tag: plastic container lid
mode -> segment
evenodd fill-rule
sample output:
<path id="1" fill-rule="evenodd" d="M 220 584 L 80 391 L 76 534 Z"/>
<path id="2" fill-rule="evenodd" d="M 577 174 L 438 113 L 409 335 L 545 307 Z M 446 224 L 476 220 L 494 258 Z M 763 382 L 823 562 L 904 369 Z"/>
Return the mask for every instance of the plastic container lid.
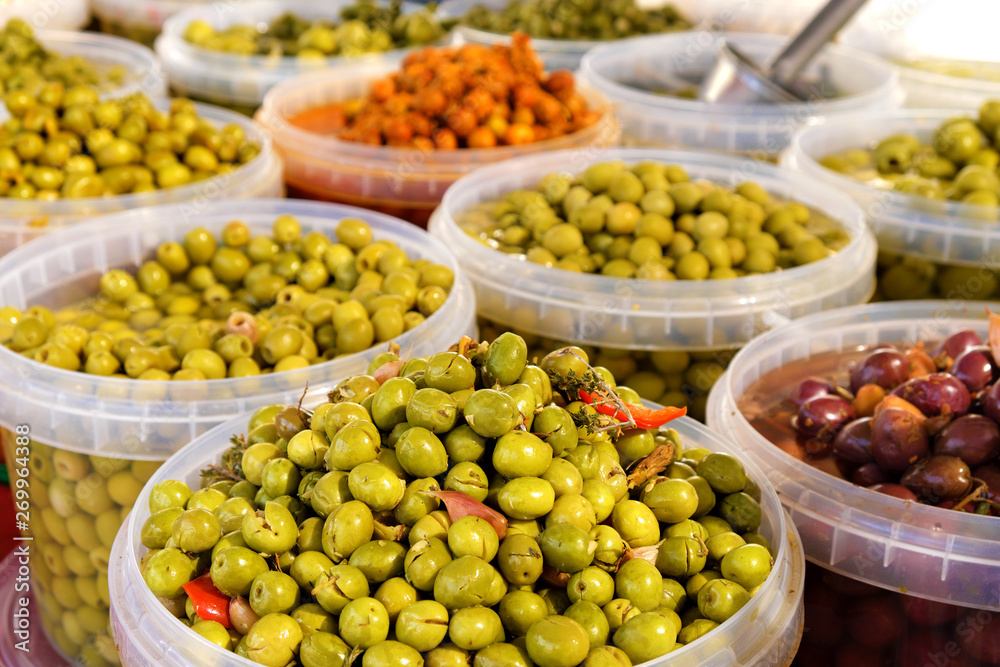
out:
<path id="1" fill-rule="evenodd" d="M 742 348 L 713 389 L 708 404 L 708 423 L 714 430 L 728 434 L 767 475 L 800 532 L 808 560 L 851 578 L 910 595 L 977 608 L 1000 609 L 995 583 L 1000 579 L 1000 519 L 912 503 L 862 488 L 823 472 L 787 454 L 758 433 L 737 409 L 738 401 L 749 386 L 764 375 L 788 363 L 821 353 L 852 350 L 881 343 L 912 343 L 939 340 L 961 328 L 972 328 L 986 334 L 986 302 L 968 302 L 954 306 L 938 300 L 856 306 L 807 317 L 771 331 Z"/>
<path id="2" fill-rule="evenodd" d="M 583 344 L 631 349 L 657 349 L 709 350 L 742 345 L 780 320 L 866 301 L 874 290 L 875 242 L 858 207 L 833 188 L 769 164 L 738 157 L 706 153 L 644 149 L 615 149 L 591 152 L 564 151 L 510 161 L 484 168 L 458 181 L 447 193 L 431 223 L 430 232 L 444 241 L 458 257 L 475 287 L 480 312 L 494 319 L 502 315 L 519 330 Z M 613 278 L 543 267 L 487 247 L 458 227 L 456 215 L 482 202 L 494 200 L 517 188 L 534 188 L 544 175 L 555 172 L 577 174 L 590 164 L 617 159 L 628 164 L 649 161 L 681 164 L 691 176 L 733 185 L 748 179 L 756 182 L 774 195 L 806 204 L 842 224 L 853 240 L 836 255 L 807 265 L 770 274 L 725 280 L 663 282 Z"/>
<path id="3" fill-rule="evenodd" d="M 162 35 L 156 40 L 156 48 L 173 89 L 179 94 L 194 96 L 218 104 L 258 108 L 267 91 L 277 83 L 303 73 L 338 65 L 357 58 L 331 57 L 321 60 L 300 60 L 296 57 L 246 56 L 213 51 L 197 47 L 184 39 L 184 32 L 192 20 L 206 20 L 218 31 L 240 24 L 256 25 L 260 29 L 287 11 L 303 18 L 339 21 L 341 9 L 355 4 L 355 0 L 334 0 L 318 3 L 313 0 L 263 0 L 234 4 L 193 6 L 172 16 L 164 23 Z M 363 59 L 399 61 L 408 50 L 399 49 L 383 53 L 366 55 Z M 410 14 L 422 8 L 420 4 L 404 3 L 403 11 Z"/>
<path id="4" fill-rule="evenodd" d="M 283 195 L 282 163 L 272 146 L 270 137 L 261 127 L 246 116 L 212 106 L 196 105 L 199 115 L 219 126 L 231 123 L 239 124 L 244 130 L 247 139 L 259 143 L 262 150 L 257 157 L 232 172 L 183 186 L 145 193 L 78 199 L 63 199 L 49 202 L 0 198 L 0 257 L 23 243 L 57 229 L 61 232 L 67 226 L 97 215 L 175 202 L 190 202 L 186 215 L 190 216 L 211 200 L 262 197 L 278 197 Z M 154 101 L 157 108 L 169 109 L 169 101 Z"/>
<path id="5" fill-rule="evenodd" d="M 49 2 L 42 0 L 7 0 L 0 4 L 0 25 L 6 24 L 10 19 L 19 18 L 28 22 L 36 29 L 63 30 L 81 30 L 86 27 L 90 20 L 90 12 L 87 0 L 59 0 L 55 2 Z"/>
<path id="6" fill-rule="evenodd" d="M 604 96 L 588 87 L 580 87 L 580 92 L 593 108 L 608 108 L 595 125 L 569 135 L 521 146 L 424 152 L 410 148 L 379 147 L 344 141 L 306 131 L 292 125 L 289 119 L 305 111 L 367 96 L 372 81 L 396 70 L 397 65 L 386 62 L 361 61 L 301 76 L 277 85 L 270 90 L 255 118 L 273 135 L 275 145 L 285 158 L 285 180 L 290 187 L 314 197 L 374 208 L 393 208 L 416 211 L 415 219 L 423 222 L 440 201 L 448 187 L 460 177 L 485 164 L 520 156 L 558 149 L 602 147 L 616 144 L 620 135 L 618 123 Z"/>
<path id="7" fill-rule="evenodd" d="M 906 106 L 925 108 L 960 107 L 976 108 L 987 99 L 1000 97 L 1000 58 L 994 44 L 995 27 L 1000 19 L 1000 4 L 977 0 L 920 0 L 914 3 L 906 3 L 899 0 L 877 0 L 869 3 L 841 33 L 838 39 L 841 43 L 885 58 L 899 65 L 900 81 L 907 94 Z M 922 60 L 933 66 L 986 67 L 992 75 L 991 79 L 963 77 L 906 65 Z"/>
<path id="8" fill-rule="evenodd" d="M 48 367 L 0 346 L 0 401 L 5 407 L 0 423 L 7 425 L 16 415 L 17 423 L 30 423 L 33 438 L 68 450 L 161 461 L 203 431 L 259 405 L 297 402 L 307 384 L 311 395 L 321 395 L 346 376 L 364 372 L 370 360 L 385 348 L 381 346 L 302 369 L 245 378 L 206 381 L 143 381 L 100 377 Z M 443 306 L 417 328 L 394 339 L 405 352 L 418 355 L 446 348 L 464 335 L 475 334 L 473 290 L 455 260 L 440 242 L 413 226 L 381 214 L 345 206 L 287 200 L 256 199 L 154 207 L 107 217 L 66 231 L 55 245 L 38 241 L 0 259 L 0 303 L 20 308 L 35 304 L 57 307 L 93 294 L 100 274 L 114 267 L 137 267 L 159 243 L 179 239 L 196 224 L 218 233 L 227 222 L 240 218 L 255 234 L 269 231 L 276 215 L 296 215 L 305 230 L 319 230 L 331 234 L 342 217 L 358 217 L 372 225 L 375 238 L 393 240 L 412 257 L 430 259 L 449 266 L 457 275 L 453 290 Z"/>
<path id="9" fill-rule="evenodd" d="M 63 56 L 80 56 L 100 67 L 122 66 L 128 71 L 121 85 L 114 88 L 99 86 L 103 97 L 118 98 L 139 92 L 151 98 L 164 97 L 167 93 L 167 85 L 157 58 L 151 49 L 126 39 L 105 35 L 67 31 L 45 30 L 37 33 L 36 37 L 48 50 Z M 7 114 L 5 107 L 2 114 Z"/>
<path id="10" fill-rule="evenodd" d="M 141 528 L 148 515 L 148 499 L 151 488 L 160 481 L 175 479 L 197 486 L 201 469 L 218 461 L 224 451 L 231 446 L 230 435 L 245 431 L 249 413 L 229 421 L 192 442 L 172 457 L 151 477 L 135 502 L 135 510 L 129 515 L 114 544 L 109 569 L 112 629 L 124 667 L 137 667 L 151 664 L 198 665 L 217 667 L 249 666 L 254 664 L 182 628 L 150 591 L 140 575 L 139 562 L 146 550 L 140 543 Z M 776 549 L 772 573 L 748 604 L 719 628 L 690 646 L 673 652 L 659 659 L 643 663 L 643 667 L 669 665 L 673 667 L 756 665 L 788 665 L 797 650 L 802 631 L 802 595 L 805 565 L 798 535 L 782 510 L 775 492 L 766 484 L 761 484 L 764 520 L 759 532 L 768 538 Z M 737 447 L 688 417 L 672 422 L 685 444 L 729 453 L 747 459 Z M 747 473 L 755 479 L 764 480 L 763 473 L 747 461 Z"/>
<path id="11" fill-rule="evenodd" d="M 885 112 L 865 112 L 834 118 L 804 128 L 797 133 L 789 149 L 782 157 L 782 164 L 829 184 L 849 195 L 860 204 L 874 230 L 881 250 L 955 264 L 979 266 L 986 261 L 995 262 L 1000 252 L 1000 230 L 996 222 L 997 210 L 953 201 L 934 200 L 874 187 L 823 167 L 816 161 L 829 154 L 852 148 L 866 148 L 895 133 L 912 133 L 925 144 L 930 142 L 936 129 L 946 120 L 959 116 L 975 115 L 975 110 L 896 110 Z M 994 220 L 983 219 L 992 215 Z"/>
<path id="12" fill-rule="evenodd" d="M 584 57 L 580 69 L 580 78 L 604 93 L 617 104 L 625 144 L 696 148 L 750 154 L 756 157 L 774 157 L 789 144 L 796 129 L 816 117 L 866 109 L 888 109 L 899 105 L 902 100 L 897 74 L 891 65 L 861 52 L 834 45 L 827 46 L 804 72 L 824 96 L 835 90 L 841 96 L 822 102 L 748 105 L 714 104 L 649 92 L 658 89 L 673 90 L 700 82 L 715 62 L 717 43 L 724 38 L 758 63 L 765 62 L 785 45 L 787 37 L 772 35 L 736 33 L 719 34 L 697 31 L 641 37 L 594 48 Z"/>

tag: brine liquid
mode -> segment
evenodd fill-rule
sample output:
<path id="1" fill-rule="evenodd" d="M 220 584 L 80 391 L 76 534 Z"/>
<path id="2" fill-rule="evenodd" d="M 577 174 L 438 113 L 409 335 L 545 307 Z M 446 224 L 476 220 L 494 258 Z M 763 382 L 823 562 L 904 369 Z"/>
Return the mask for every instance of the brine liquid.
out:
<path id="1" fill-rule="evenodd" d="M 848 386 L 850 369 L 873 348 L 869 347 L 859 347 L 848 351 L 828 352 L 791 362 L 763 376 L 750 386 L 738 400 L 738 409 L 757 431 L 771 442 L 790 455 L 832 475 L 845 478 L 835 460 L 826 453 L 817 456 L 810 453 L 809 439 L 799 436 L 791 422 L 798 410 L 786 399 L 792 390 L 806 378 L 813 377 L 826 379 L 838 386 Z"/>

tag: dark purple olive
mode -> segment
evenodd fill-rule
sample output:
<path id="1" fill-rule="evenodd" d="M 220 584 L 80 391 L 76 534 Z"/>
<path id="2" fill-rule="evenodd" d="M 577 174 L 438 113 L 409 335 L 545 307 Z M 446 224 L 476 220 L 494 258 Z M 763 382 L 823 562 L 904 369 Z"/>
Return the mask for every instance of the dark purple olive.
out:
<path id="1" fill-rule="evenodd" d="M 980 391 L 993 383 L 997 376 L 997 367 L 989 353 L 988 348 L 981 346 L 977 346 L 968 349 L 956 358 L 948 371 L 962 382 L 972 393 Z"/>
<path id="2" fill-rule="evenodd" d="M 954 333 L 949 336 L 942 342 L 938 348 L 938 353 L 945 353 L 954 360 L 970 347 L 982 345 L 982 340 L 978 333 L 972 330 L 966 329 Z"/>
<path id="3" fill-rule="evenodd" d="M 871 451 L 872 427 L 872 418 L 864 417 L 847 423 L 837 434 L 833 442 L 833 454 L 838 458 L 858 464 L 863 464 L 875 461 Z"/>
<path id="4" fill-rule="evenodd" d="M 982 395 L 981 404 L 983 414 L 991 419 L 995 422 L 1000 423 L 1000 382 L 996 382 Z"/>
<path id="5" fill-rule="evenodd" d="M 968 494 L 972 487 L 972 475 L 969 466 L 961 459 L 954 456 L 936 455 L 921 460 L 910 466 L 901 477 L 900 483 L 915 493 L 922 502 L 936 504 L 942 501 L 960 498 Z"/>
<path id="6" fill-rule="evenodd" d="M 985 483 L 987 488 L 987 496 L 991 501 L 1000 503 L 1000 466 L 994 465 L 985 465 L 973 469 L 973 477 Z"/>
<path id="7" fill-rule="evenodd" d="M 954 420 L 939 433 L 933 444 L 933 454 L 959 457 L 969 465 L 974 467 L 993 461 L 1000 453 L 1000 427 L 992 420 L 982 415 L 970 414 Z"/>
<path id="8" fill-rule="evenodd" d="M 866 384 L 875 384 L 885 389 L 890 390 L 905 382 L 909 378 L 910 364 L 905 355 L 895 349 L 887 348 L 881 348 L 870 353 L 851 370 L 850 377 L 850 390 L 856 394 L 860 387 Z"/>
<path id="9" fill-rule="evenodd" d="M 850 478 L 851 482 L 857 485 L 865 487 L 870 487 L 876 484 L 884 483 L 889 481 L 890 477 L 877 463 L 872 462 L 861 465 L 854 471 Z"/>
<path id="10" fill-rule="evenodd" d="M 871 490 L 901 499 L 917 502 L 918 498 L 911 490 L 901 485 L 892 483 L 882 483 L 867 487 Z"/>
<path id="11" fill-rule="evenodd" d="M 908 401 L 920 410 L 924 415 L 931 417 L 943 414 L 957 416 L 961 416 L 968 412 L 971 402 L 971 395 L 965 385 L 953 376 L 947 373 L 934 373 L 929 375 L 909 380 L 895 389 L 892 393 Z"/>
<path id="12" fill-rule="evenodd" d="M 882 468 L 890 472 L 902 472 L 914 462 L 928 455 L 929 451 L 927 436 L 922 424 L 915 415 L 901 408 L 887 408 L 874 417 L 872 424 L 872 433 L 871 450 L 875 460 Z"/>
<path id="13" fill-rule="evenodd" d="M 855 418 L 855 412 L 850 402 L 839 396 L 827 394 L 813 397 L 800 406 L 796 415 L 794 425 L 799 434 L 806 437 L 821 440 L 828 440 L 833 438 L 840 429 L 843 424 Z"/>
<path id="14" fill-rule="evenodd" d="M 835 387 L 829 382 L 820 378 L 807 378 L 798 385 L 790 394 L 788 399 L 790 403 L 797 408 L 810 399 L 819 396 L 834 393 Z"/>

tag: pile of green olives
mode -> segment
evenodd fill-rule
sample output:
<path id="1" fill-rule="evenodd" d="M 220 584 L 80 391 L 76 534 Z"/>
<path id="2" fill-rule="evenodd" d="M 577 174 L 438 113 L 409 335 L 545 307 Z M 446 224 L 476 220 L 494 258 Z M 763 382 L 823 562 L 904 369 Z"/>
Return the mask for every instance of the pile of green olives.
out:
<path id="1" fill-rule="evenodd" d="M 147 586 L 182 624 L 225 649 L 269 667 L 440 665 L 562 667 L 640 664 L 697 641 L 743 608 L 769 577 L 774 559 L 768 540 L 757 532 L 761 522 L 760 490 L 737 458 L 694 446 L 683 450 L 678 433 L 668 427 L 627 429 L 579 399 L 580 391 L 594 390 L 638 409 L 639 395 L 590 363 L 580 348 L 556 351 L 531 364 L 525 340 L 508 332 L 486 345 L 465 340 L 448 351 L 405 361 L 389 351 L 372 360 L 367 374 L 344 380 L 313 410 L 277 405 L 259 409 L 215 471 L 204 471 L 197 491 L 177 479 L 154 484 L 140 537 L 148 551 L 139 564 Z M 211 603 L 189 585 L 215 587 Z"/>
<path id="2" fill-rule="evenodd" d="M 90 86 L 65 86 L 61 83 L 45 83 L 35 92 L 16 90 L 7 92 L 3 102 L 11 116 L 0 128 L 0 196 L 16 199 L 54 200 L 114 196 L 176 187 L 230 173 L 257 157 L 261 146 L 247 139 L 241 125 L 229 124 L 219 128 L 199 115 L 192 101 L 181 99 L 171 100 L 169 111 L 158 110 L 146 96 L 138 94 L 119 99 L 101 101 L 98 90 Z"/>
<path id="3" fill-rule="evenodd" d="M 114 268 L 99 277 L 100 294 L 57 311 L 35 306 L 24 312 L 8 307 L 0 309 L 0 341 L 10 349 L 44 364 L 95 375 L 150 380 L 209 380 L 251 376 L 300 368 L 371 348 L 373 344 L 388 341 L 421 324 L 445 303 L 455 279 L 448 266 L 413 259 L 391 241 L 374 239 L 371 227 L 362 220 L 346 218 L 337 223 L 334 240 L 318 230 L 304 233 L 296 217 L 283 214 L 275 218 L 270 235 L 254 235 L 243 221 L 230 221 L 217 237 L 201 226 L 190 230 L 181 241 L 165 241 L 133 272 Z"/>
<path id="4" fill-rule="evenodd" d="M 670 4 L 644 10 L 633 0 L 511 0 L 499 12 L 483 5 L 475 6 L 461 19 L 461 23 L 477 29 L 495 33 L 507 34 L 517 31 L 526 33 L 537 38 L 575 40 L 613 40 L 644 34 L 650 34 L 691 29 L 691 24 Z"/>
<path id="5" fill-rule="evenodd" d="M 705 422 L 708 394 L 736 353 L 736 349 L 721 349 L 709 351 L 662 350 L 652 351 L 582 345 L 595 366 L 607 370 L 618 382 L 631 388 L 643 399 L 659 404 L 688 408 L 687 416 Z M 540 358 L 551 351 L 578 343 L 513 331 L 525 339 L 529 348 L 529 358 Z M 481 318 L 478 323 L 481 337 L 492 340 L 511 327 Z"/>
<path id="6" fill-rule="evenodd" d="M 118 652 L 110 631 L 108 572 L 111 549 L 117 532 L 146 482 L 160 465 L 160 461 L 135 460 L 81 454 L 33 441 L 27 463 L 27 493 L 32 543 L 31 590 L 38 606 L 39 619 L 48 637 L 59 650 L 88 667 L 107 667 L 119 664 Z M 0 437 L 8 461 L 20 461 L 19 450 L 23 439 L 1 428 Z"/>
<path id="7" fill-rule="evenodd" d="M 121 85 L 128 72 L 124 66 L 116 65 L 103 67 L 80 56 L 63 56 L 49 51 L 35 38 L 33 28 L 22 19 L 15 18 L 8 21 L 0 31 L 0 95 L 15 90 L 36 91 L 41 84 L 47 82 L 60 83 L 67 87 L 82 85 L 111 88 Z"/>
<path id="8" fill-rule="evenodd" d="M 988 300 L 1000 297 L 1000 274 L 986 265 L 972 266 L 937 263 L 919 257 L 902 255 L 880 250 L 877 261 L 877 288 L 873 300 L 912 300 L 930 298 L 939 298 L 953 300 Z"/>
<path id="9" fill-rule="evenodd" d="M 753 274 L 768 273 L 824 259 L 849 243 L 850 235 L 834 221 L 800 203 L 776 199 L 757 183 L 746 181 L 731 189 L 711 181 L 691 180 L 682 166 L 648 161 L 629 166 L 617 160 L 590 165 L 577 177 L 558 172 L 543 177 L 535 189 L 511 191 L 498 201 L 482 203 L 458 215 L 458 225 L 490 247 L 509 254 L 523 255 L 527 260 L 548 267 L 625 279 L 680 280 L 730 279 Z"/>
<path id="10" fill-rule="evenodd" d="M 303 59 L 311 59 L 342 55 L 352 56 L 431 44 L 443 37 L 447 30 L 436 17 L 432 8 L 423 7 L 415 12 L 404 14 L 400 2 L 382 5 L 373 0 L 359 0 L 341 10 L 339 22 L 331 20 L 306 19 L 288 12 L 271 21 L 263 32 L 257 25 L 239 24 L 218 31 L 206 20 L 193 20 L 184 30 L 184 40 L 204 49 L 242 55 L 294 56 Z"/>
<path id="11" fill-rule="evenodd" d="M 953 118 L 940 125 L 927 144 L 912 134 L 897 134 L 885 138 L 872 147 L 851 149 L 824 157 L 818 162 L 827 168 L 875 186 L 931 199 L 956 201 L 996 209 L 1000 204 L 1000 131 L 1000 100 L 988 100 L 982 104 L 976 117 L 962 116 Z M 988 212 L 989 219 L 997 220 L 997 210 Z"/>

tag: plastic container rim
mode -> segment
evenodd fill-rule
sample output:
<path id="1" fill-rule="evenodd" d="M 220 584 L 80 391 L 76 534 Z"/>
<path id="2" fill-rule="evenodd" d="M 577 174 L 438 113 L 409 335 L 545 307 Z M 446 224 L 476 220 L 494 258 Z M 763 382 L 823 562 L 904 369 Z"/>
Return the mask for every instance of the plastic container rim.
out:
<path id="1" fill-rule="evenodd" d="M 933 217 L 933 221 L 907 220 L 907 224 L 917 228 L 933 231 L 943 228 L 991 231 L 998 229 L 996 223 L 982 219 L 983 207 L 959 202 L 935 200 L 874 187 L 824 167 L 801 145 L 816 135 L 828 134 L 838 138 L 851 134 L 854 127 L 877 125 L 881 122 L 912 120 L 914 124 L 939 123 L 960 116 L 972 113 L 966 109 L 898 109 L 878 112 L 877 118 L 869 111 L 852 112 L 844 115 L 817 119 L 797 130 L 788 148 L 781 156 L 780 164 L 808 174 L 835 181 L 838 189 L 848 192 L 853 197 L 872 197 L 878 202 L 890 207 L 903 209 L 902 213 L 911 212 Z M 879 217 L 873 211 L 871 217 Z"/>
<path id="2" fill-rule="evenodd" d="M 795 116 L 808 109 L 811 114 L 839 113 L 876 102 L 884 94 L 882 89 L 894 90 L 898 85 L 899 73 L 894 65 L 860 50 L 838 44 L 829 45 L 820 53 L 819 58 L 841 58 L 854 61 L 855 66 L 862 64 L 874 70 L 885 70 L 886 80 L 879 87 L 857 94 L 818 102 L 780 103 L 761 105 L 727 104 L 713 104 L 652 93 L 621 83 L 598 72 L 595 66 L 606 55 L 620 56 L 623 51 L 636 51 L 641 53 L 656 43 L 683 43 L 693 38 L 696 32 L 680 32 L 635 37 L 595 47 L 584 55 L 579 70 L 582 77 L 596 87 L 626 104 L 648 107 L 657 113 L 682 112 L 701 116 L 725 118 L 727 125 L 755 125 L 761 116 Z M 712 35 L 713 44 L 724 38 L 746 49 L 773 47 L 776 51 L 788 41 L 786 36 L 763 33 L 725 32 Z M 748 122 L 740 123 L 745 116 Z"/>
<path id="3" fill-rule="evenodd" d="M 246 134 L 246 139 L 260 144 L 260 152 L 253 159 L 230 172 L 181 186 L 150 192 L 125 194 L 112 197 L 96 197 L 61 199 L 50 202 L 18 201 L 7 198 L 0 200 L 0 230 L 13 228 L 19 229 L 29 224 L 20 218 L 31 216 L 68 215 L 77 214 L 80 207 L 95 206 L 114 206 L 114 211 L 161 205 L 163 196 L 168 193 L 172 202 L 180 202 L 205 196 L 206 191 L 213 189 L 225 189 L 226 184 L 235 183 L 246 184 L 253 171 L 272 170 L 270 166 L 281 161 L 275 153 L 270 135 L 257 123 L 247 116 L 212 105 L 195 103 L 195 107 L 199 116 L 218 126 L 235 123 L 240 125 Z M 168 110 L 171 101 L 157 98 L 152 100 L 155 107 L 161 110 Z"/>
<path id="4" fill-rule="evenodd" d="M 82 223 L 63 233 L 59 246 L 53 247 L 44 236 L 33 240 L 0 258 L 0 288 L 11 279 L 11 264 L 16 264 L 19 272 L 30 270 L 28 266 L 44 257 L 61 254 L 63 248 L 123 227 L 148 225 L 155 221 L 164 226 L 173 226 L 177 218 L 182 218 L 189 204 L 179 203 L 111 214 Z M 382 232 L 412 232 L 417 229 L 410 224 L 388 215 L 349 205 L 285 199 L 239 199 L 212 201 L 199 211 L 203 216 L 232 211 L 233 219 L 267 206 L 274 206 L 291 215 L 333 218 L 357 217 L 375 226 L 375 239 L 380 238 Z M 135 386 L 135 379 L 100 377 L 53 367 L 23 357 L 0 344 L 0 368 L 14 378 L 27 371 L 40 376 L 39 381 L 62 386 L 82 377 L 89 384 L 107 388 L 112 395 L 128 395 L 127 388 Z M 471 299 L 472 289 L 459 263 L 439 240 L 418 229 L 429 250 L 437 253 L 438 261 L 448 266 L 455 273 L 455 283 L 444 306 L 430 316 L 412 332 L 429 323 L 438 324 Z M 255 392 L 240 389 L 259 384 L 261 375 L 247 378 L 230 378 L 197 382 L 191 384 L 217 390 L 226 389 L 238 397 L 251 397 Z M 374 348 L 303 368 L 272 374 L 271 377 L 322 369 L 325 365 L 362 358 Z M 177 387 L 178 382 L 166 380 L 144 381 L 143 388 L 154 394 L 159 390 L 166 395 L 168 387 Z M 203 396 L 187 400 L 170 398 L 166 403 L 185 404 L 201 402 Z M 195 418 L 186 414 L 160 420 L 185 422 Z M 90 397 L 92 392 L 72 392 L 62 389 L 60 395 L 73 394 Z M 0 394 L 16 392 L 15 388 L 0 391 Z M 146 404 L 162 403 L 163 399 L 156 401 L 141 401 Z M 151 249 L 143 248 L 136 251 L 145 254 Z"/>
<path id="5" fill-rule="evenodd" d="M 580 274 L 528 263 L 524 260 L 488 247 L 464 232 L 456 222 L 455 201 L 467 187 L 476 192 L 514 173 L 537 169 L 543 161 L 555 171 L 570 171 L 558 166 L 573 165 L 573 169 L 604 160 L 619 159 L 627 163 L 636 163 L 644 160 L 679 164 L 683 167 L 729 168 L 735 173 L 762 174 L 789 179 L 793 183 L 807 185 L 829 198 L 843 197 L 835 189 L 808 175 L 804 178 L 783 168 L 747 158 L 693 150 L 637 148 L 611 148 L 585 152 L 585 162 L 580 161 L 581 151 L 572 150 L 547 153 L 543 156 L 529 156 L 485 166 L 458 180 L 448 190 L 435 217 L 455 252 L 461 258 L 483 255 L 482 262 L 501 268 L 500 275 L 518 272 L 527 265 L 542 272 L 546 287 L 559 289 L 569 298 L 579 299 L 594 293 L 607 293 L 609 286 L 626 283 L 637 293 L 631 299 L 662 304 L 665 297 L 672 301 L 710 299 L 720 286 L 741 286 L 747 296 L 779 288 L 779 283 L 804 281 L 809 274 L 831 267 L 841 257 L 861 252 L 874 244 L 860 207 L 852 201 L 841 202 L 848 213 L 835 221 L 852 236 L 850 243 L 835 254 L 813 263 L 767 274 L 708 281 L 645 281 L 637 279 L 623 279 L 597 274 Z M 733 305 L 732 310 L 743 309 L 744 305 Z M 747 303 L 752 303 L 755 298 L 748 296 Z M 713 312 L 726 312 L 721 309 L 713 308 Z"/>
<path id="6" fill-rule="evenodd" d="M 154 609 L 153 615 L 160 617 L 161 624 L 176 620 L 158 601 L 138 575 L 138 562 L 135 546 L 140 545 L 141 515 L 144 519 L 148 510 L 130 513 L 118 533 L 112 552 L 112 563 L 119 559 L 118 566 L 109 567 L 112 589 L 112 601 L 120 593 L 125 576 L 133 580 L 146 610 Z M 200 465 L 211 447 L 213 461 L 224 451 L 213 448 L 216 440 L 227 443 L 230 434 L 243 430 L 251 412 L 231 419 L 203 434 L 180 450 L 158 469 L 146 483 L 135 502 L 135 508 L 146 508 L 151 487 L 164 479 L 181 479 L 190 474 L 192 465 Z M 797 530 L 781 505 L 780 498 L 757 465 L 745 455 L 741 459 L 750 477 L 766 482 L 760 485 L 763 496 L 762 501 L 777 508 L 776 516 L 770 518 L 778 544 L 773 561 L 795 565 L 792 558 L 802 558 L 800 539 L 797 553 L 789 553 L 792 548 L 789 533 L 798 538 Z M 773 570 L 760 592 L 748 603 L 721 626 L 733 628 L 743 623 L 750 624 L 763 606 L 783 594 L 776 589 L 781 578 Z M 707 442 L 717 446 L 712 451 L 725 451 L 734 447 L 734 443 L 687 416 L 674 422 L 684 439 L 696 440 L 701 447 Z M 218 657 L 231 656 L 237 664 L 252 665 L 251 661 L 242 659 L 204 638 L 191 633 L 190 641 L 194 641 L 200 650 Z M 685 651 L 696 652 L 698 647 L 696 643 L 672 653 L 671 659 L 683 658 Z M 112 626 L 117 626 L 119 613 L 112 604 Z M 802 597 L 802 586 L 796 582 L 795 596 Z M 663 664 L 662 657 L 644 664 L 656 665 Z"/>

